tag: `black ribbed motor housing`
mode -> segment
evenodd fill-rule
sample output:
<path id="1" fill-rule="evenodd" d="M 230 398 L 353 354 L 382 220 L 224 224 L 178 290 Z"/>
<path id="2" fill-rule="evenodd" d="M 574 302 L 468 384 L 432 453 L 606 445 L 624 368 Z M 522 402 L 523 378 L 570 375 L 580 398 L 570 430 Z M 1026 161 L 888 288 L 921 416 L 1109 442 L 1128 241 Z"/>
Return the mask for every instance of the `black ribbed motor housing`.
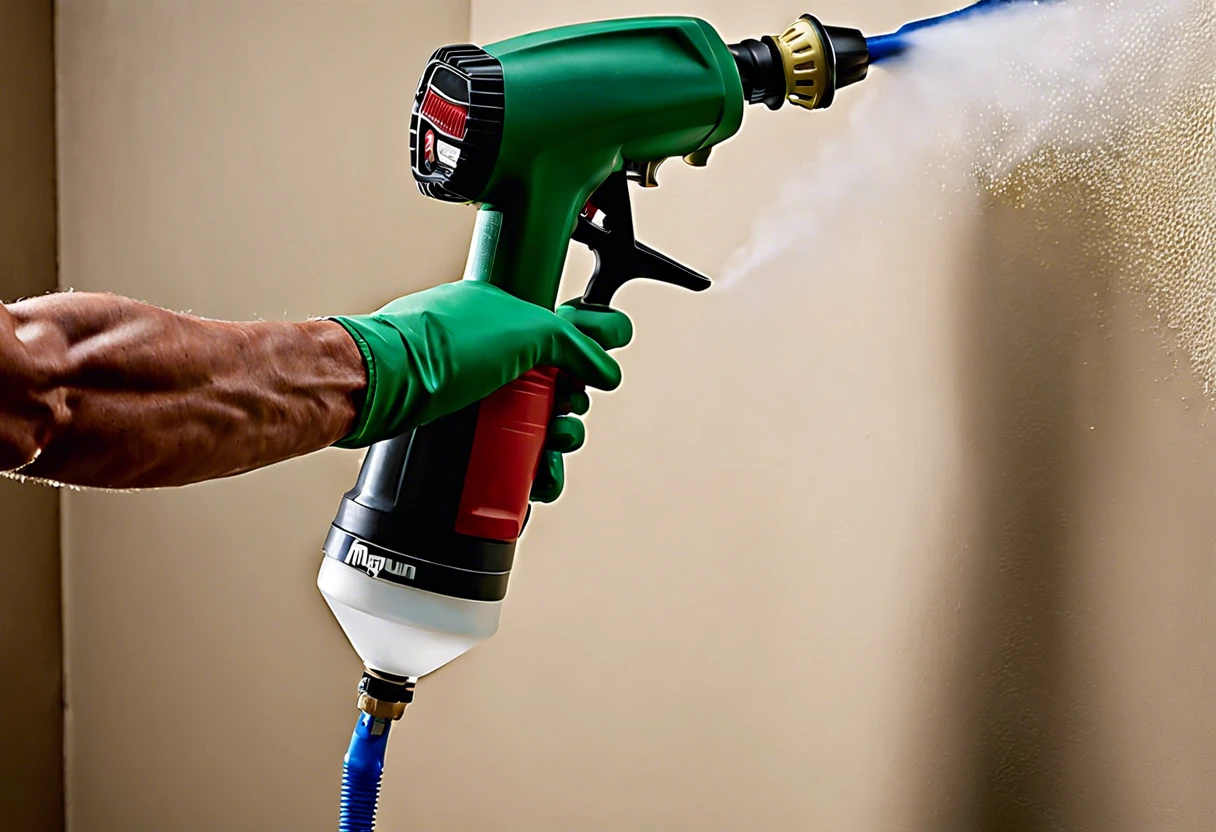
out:
<path id="1" fill-rule="evenodd" d="M 469 43 L 442 47 L 434 53 L 425 69 L 416 94 L 410 125 L 410 156 L 415 178 L 423 194 L 443 201 L 464 203 L 478 201 L 488 187 L 501 147 L 504 124 L 504 77 L 501 62 L 482 49 Z M 427 91 L 441 68 L 465 80 L 468 88 L 468 110 L 464 137 L 458 140 L 448 137 L 448 141 L 459 146 L 460 158 L 453 171 L 428 164 L 421 137 L 431 126 L 422 110 Z"/>

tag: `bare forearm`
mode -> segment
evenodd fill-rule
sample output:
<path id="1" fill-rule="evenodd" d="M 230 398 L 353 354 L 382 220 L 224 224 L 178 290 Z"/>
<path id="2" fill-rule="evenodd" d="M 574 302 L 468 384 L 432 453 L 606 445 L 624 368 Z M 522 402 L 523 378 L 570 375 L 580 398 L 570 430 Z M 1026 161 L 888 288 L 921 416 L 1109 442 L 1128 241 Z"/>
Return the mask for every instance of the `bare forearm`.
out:
<path id="1" fill-rule="evenodd" d="M 59 294 L 10 305 L 0 323 L 0 377 L 0 413 L 0 469 L 20 468 L 23 475 L 77 485 L 112 488 L 140 488 L 179 485 L 240 473 L 327 447 L 347 434 L 355 418 L 355 400 L 367 381 L 359 350 L 340 325 L 321 321 L 297 324 L 271 322 L 229 323 L 192 318 L 110 295 Z"/>

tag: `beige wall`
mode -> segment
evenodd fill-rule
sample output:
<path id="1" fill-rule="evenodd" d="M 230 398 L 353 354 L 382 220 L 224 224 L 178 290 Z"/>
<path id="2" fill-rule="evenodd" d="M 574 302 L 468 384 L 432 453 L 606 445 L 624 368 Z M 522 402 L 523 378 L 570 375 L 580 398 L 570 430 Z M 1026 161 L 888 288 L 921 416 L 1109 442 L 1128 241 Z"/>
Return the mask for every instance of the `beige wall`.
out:
<path id="1" fill-rule="evenodd" d="M 62 700 L 58 496 L 53 490 L 0 481 L 0 650 L 0 821 L 7 830 L 49 832 L 62 828 Z M 51 291 L 56 287 L 54 67 L 53 3 L 30 0 L 0 0 L 0 301 Z"/>
<path id="2" fill-rule="evenodd" d="M 993 204 L 978 224 L 924 246 L 921 238 L 884 239 L 873 268 L 838 280 L 815 269 L 770 295 L 736 291 L 693 297 L 655 287 L 632 287 L 620 297 L 639 327 L 620 394 L 596 397 L 587 449 L 570 462 L 570 492 L 558 506 L 539 508 L 522 553 L 499 637 L 420 685 L 419 700 L 393 739 L 381 826 L 400 830 L 883 830 L 1211 829 L 1216 725 L 1210 694 L 1216 675 L 1210 616 L 1216 454 L 1194 379 L 1164 350 L 1137 297 L 1111 289 L 1119 263 L 1062 255 L 1096 227 L 1076 182 L 1018 212 Z M 470 19 L 452 4 L 296 2 L 60 2 L 64 281 L 219 316 L 297 316 L 370 307 L 393 293 L 454 276 L 464 253 L 469 211 L 420 201 L 402 156 L 407 97 L 430 46 L 472 35 L 479 42 L 582 17 L 655 12 L 654 3 L 474 0 Z M 331 829 L 358 665 L 313 587 L 318 545 L 358 457 L 335 452 L 230 482 L 149 495 L 69 495 L 67 521 L 69 801 L 74 830 Z M 643 239 L 714 275 L 788 172 L 846 129 L 856 98 L 826 114 L 750 112 L 745 131 L 703 171 L 664 167 L 663 188 L 635 199 Z M 760 33 L 805 10 L 801 4 L 676 0 L 661 10 L 707 15 L 730 39 Z M 877 29 L 950 3 L 873 0 L 823 3 L 824 16 Z M 578 254 L 567 295 L 575 293 L 589 260 Z M 252 703 L 283 690 L 268 718 Z"/>

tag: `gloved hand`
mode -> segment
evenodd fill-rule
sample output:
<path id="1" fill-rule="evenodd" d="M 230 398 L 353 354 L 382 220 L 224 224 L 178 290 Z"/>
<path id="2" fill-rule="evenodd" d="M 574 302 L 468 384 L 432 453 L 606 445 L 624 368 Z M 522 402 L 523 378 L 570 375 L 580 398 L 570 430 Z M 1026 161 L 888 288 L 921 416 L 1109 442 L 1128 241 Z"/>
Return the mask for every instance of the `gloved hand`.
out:
<path id="1" fill-rule="evenodd" d="M 372 315 L 333 318 L 351 334 L 361 350 L 368 370 L 368 386 L 354 430 L 338 447 L 363 448 L 472 405 L 535 367 L 554 366 L 572 379 L 598 389 L 613 390 L 621 383 L 621 369 L 605 350 L 624 346 L 632 338 L 632 324 L 622 312 L 587 309 L 575 302 L 561 307 L 556 314 L 518 299 L 486 282 L 461 281 L 403 297 Z M 563 477 L 562 455 L 580 448 L 586 435 L 577 416 L 558 416 L 552 425 L 533 498 L 552 502 L 561 492 Z M 568 387 L 558 392 L 571 413 L 585 414 L 590 404 L 585 393 Z"/>
<path id="2" fill-rule="evenodd" d="M 590 399 L 584 391 L 571 386 L 568 379 L 559 380 L 558 397 L 558 411 L 575 415 L 558 415 L 549 428 L 546 445 L 532 490 L 531 499 L 536 502 L 549 503 L 556 501 L 564 489 L 564 455 L 579 450 L 585 442 L 585 428 L 578 416 L 586 415 L 590 407 Z M 632 325 L 627 316 L 618 311 L 584 307 L 579 300 L 575 300 L 558 307 L 557 314 L 594 340 L 606 350 L 624 347 L 632 340 Z"/>

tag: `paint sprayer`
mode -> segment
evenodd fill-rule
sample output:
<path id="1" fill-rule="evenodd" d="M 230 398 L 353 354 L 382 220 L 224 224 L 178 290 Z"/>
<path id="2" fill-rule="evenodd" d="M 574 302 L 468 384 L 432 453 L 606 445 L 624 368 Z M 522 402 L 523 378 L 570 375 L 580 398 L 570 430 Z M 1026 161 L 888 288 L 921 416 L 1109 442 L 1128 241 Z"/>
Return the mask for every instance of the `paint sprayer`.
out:
<path id="1" fill-rule="evenodd" d="M 739 131 L 747 104 L 830 108 L 839 90 L 866 78 L 870 64 L 902 54 L 916 29 L 962 15 L 977 13 L 1010 0 L 987 0 L 967 9 L 869 40 L 857 29 L 828 26 L 807 14 L 779 35 L 728 45 L 707 22 L 691 18 L 661 17 L 597 22 L 534 33 L 488 46 L 456 45 L 437 50 L 425 68 L 413 105 L 409 142 L 413 172 L 423 193 L 441 201 L 480 205 L 464 279 L 489 282 L 524 300 L 553 309 L 571 239 L 591 248 L 597 265 L 580 303 L 590 307 L 606 307 L 625 283 L 641 277 L 700 292 L 711 286 L 708 278 L 636 241 L 628 185 L 656 188 L 659 165 L 675 157 L 697 168 L 709 164 L 713 149 Z M 359 720 L 346 757 L 340 830 L 372 830 L 389 728 L 412 700 L 416 682 L 495 634 L 519 539 L 529 518 L 529 495 L 556 403 L 557 373 L 541 367 L 475 405 L 370 448 L 354 488 L 345 495 L 324 546 L 318 586 L 366 667 L 358 691 Z"/>

